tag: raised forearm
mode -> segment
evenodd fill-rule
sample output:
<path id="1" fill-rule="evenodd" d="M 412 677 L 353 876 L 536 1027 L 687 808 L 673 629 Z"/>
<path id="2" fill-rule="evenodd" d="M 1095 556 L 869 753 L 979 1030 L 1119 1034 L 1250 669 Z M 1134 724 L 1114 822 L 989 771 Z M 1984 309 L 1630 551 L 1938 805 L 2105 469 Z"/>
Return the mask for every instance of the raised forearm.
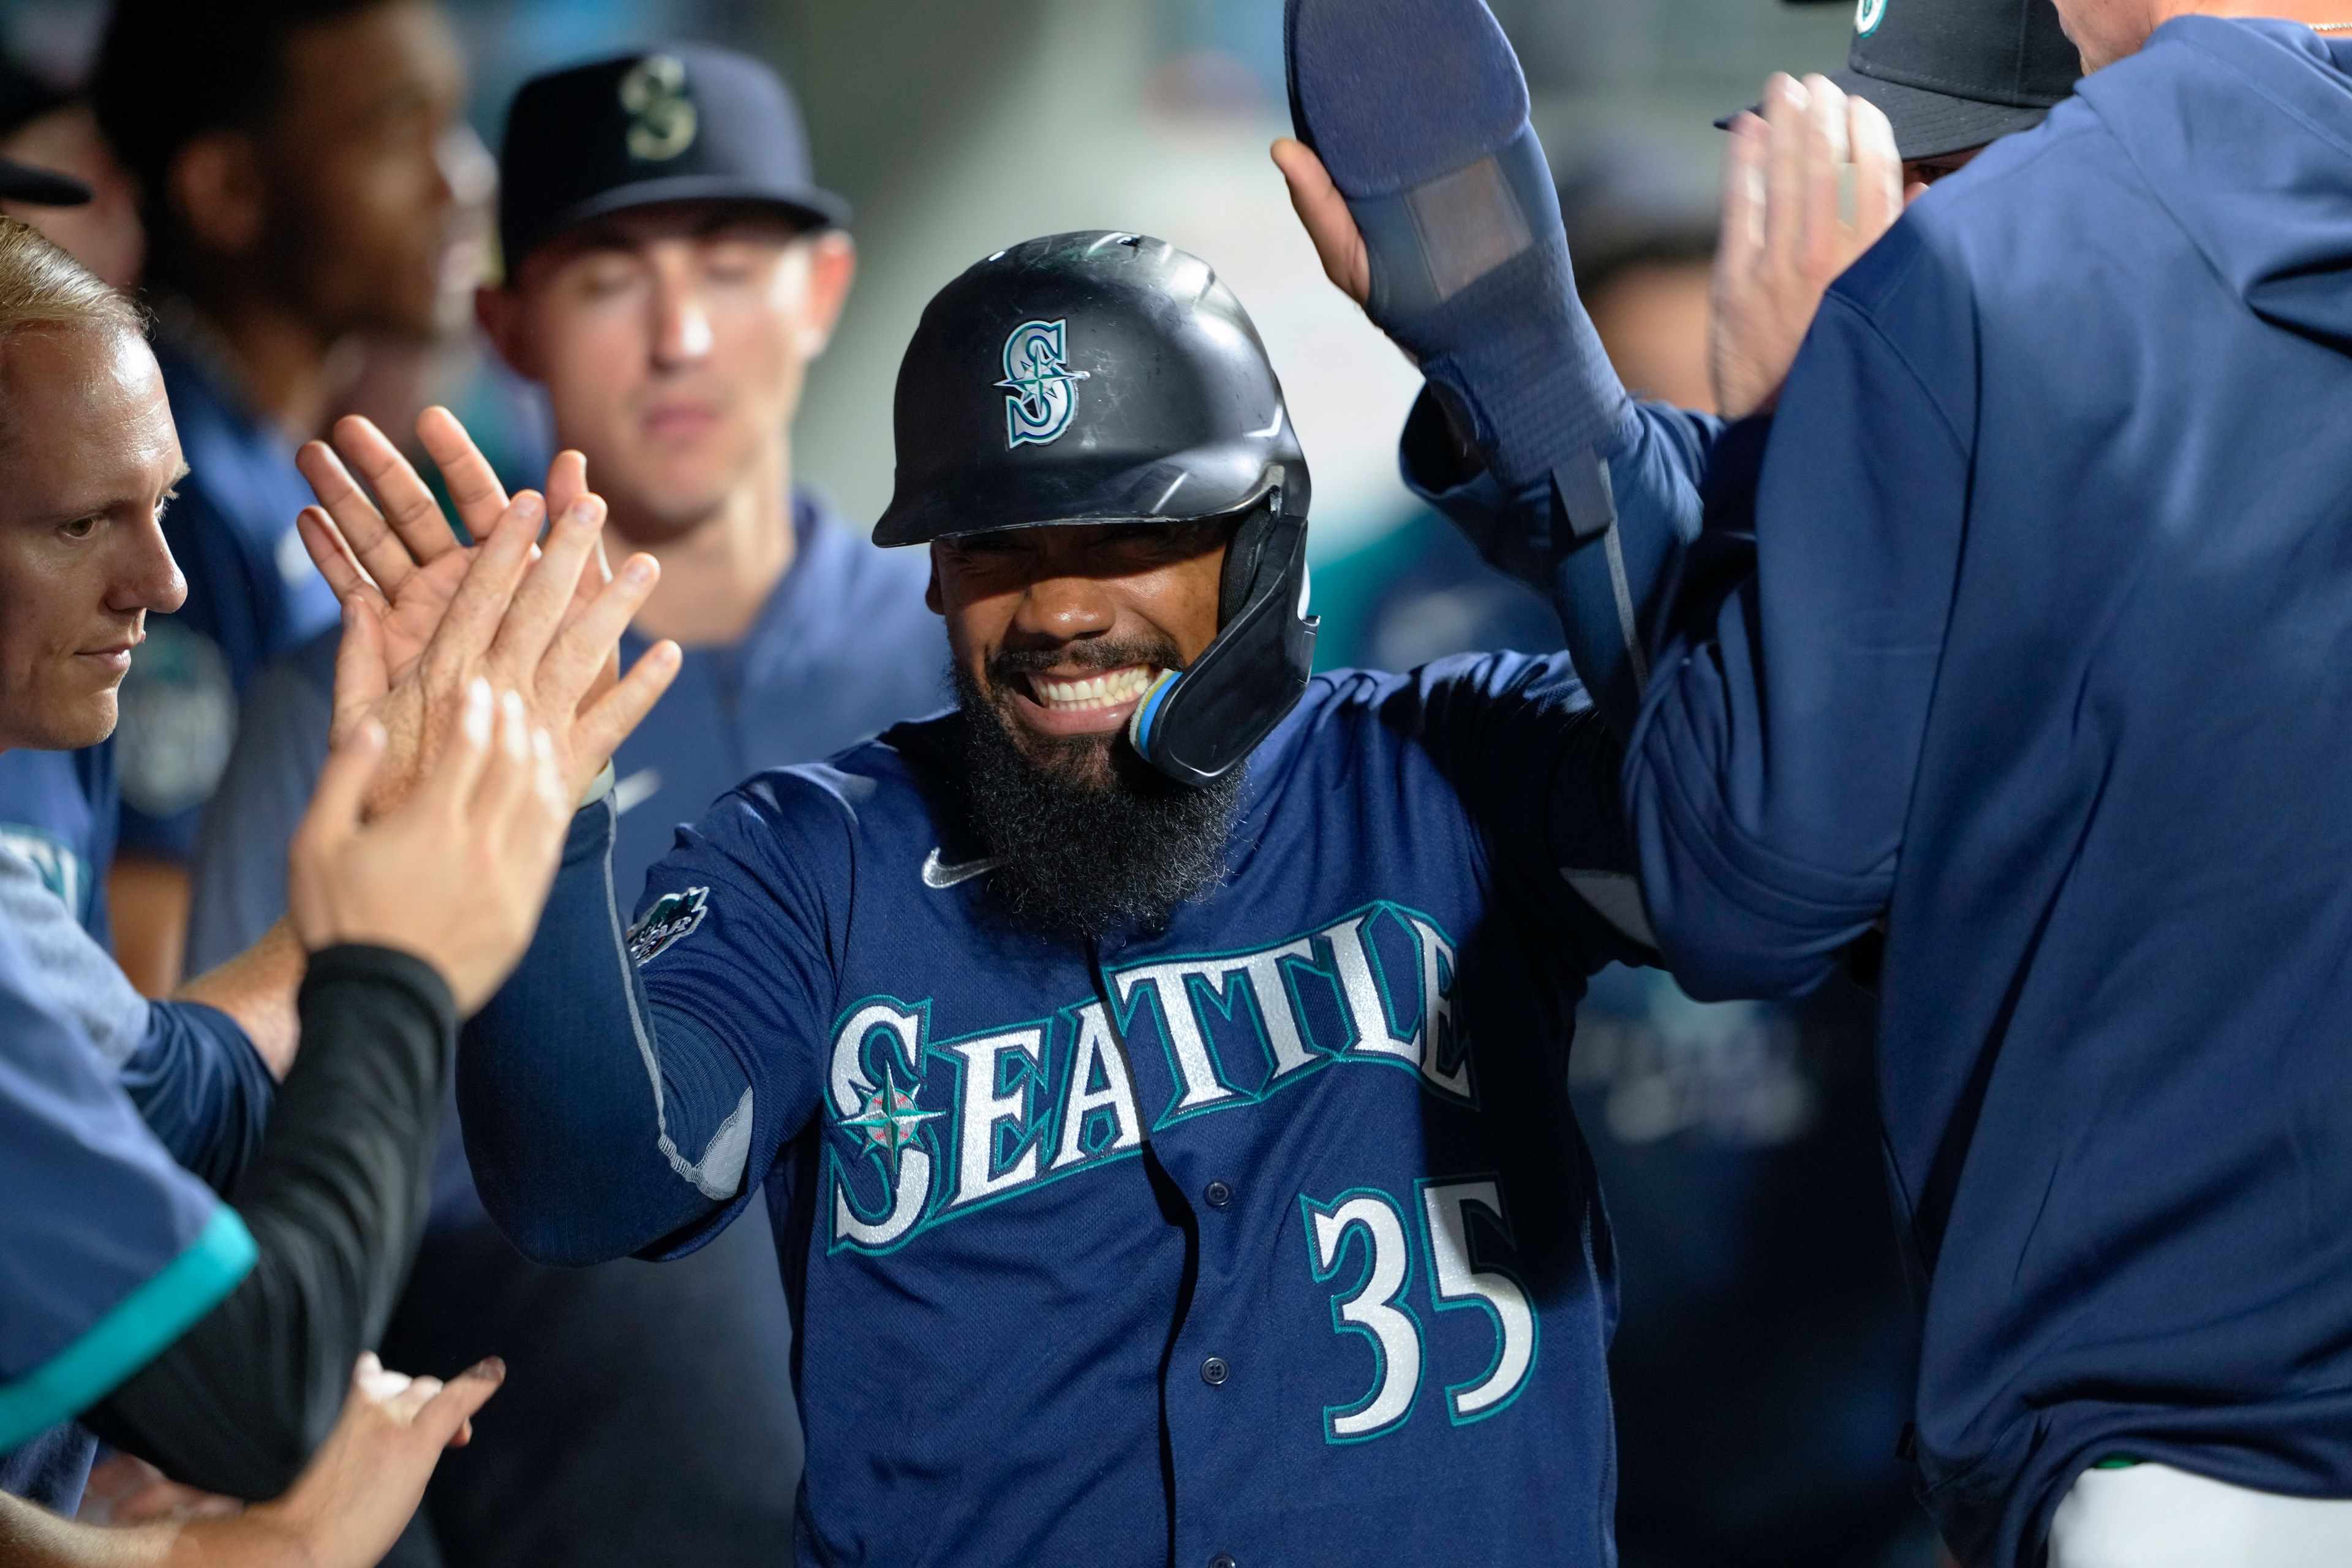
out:
<path id="1" fill-rule="evenodd" d="M 540 1262 L 580 1266 L 640 1252 L 735 1197 L 743 1181 L 741 1149 L 719 1136 L 731 1117 L 749 1114 L 749 1081 L 724 1046 L 683 1016 L 661 1014 L 649 1005 L 627 950 L 625 918 L 610 877 L 611 807 L 601 801 L 580 814 L 534 942 L 515 974 L 466 1029 L 457 1074 L 467 1152 L 486 1208 L 520 1250 Z M 736 1147 L 732 1164 L 710 1151 Z"/>

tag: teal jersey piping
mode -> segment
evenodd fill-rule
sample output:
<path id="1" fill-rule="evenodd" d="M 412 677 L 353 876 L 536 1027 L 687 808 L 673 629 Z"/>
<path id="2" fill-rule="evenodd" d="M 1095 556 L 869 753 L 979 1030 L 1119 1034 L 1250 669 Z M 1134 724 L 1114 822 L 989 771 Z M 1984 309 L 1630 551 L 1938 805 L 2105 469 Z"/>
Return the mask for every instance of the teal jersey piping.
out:
<path id="1" fill-rule="evenodd" d="M 75 1341 L 20 1379 L 0 1385 L 0 1454 L 97 1403 L 166 1348 L 223 1299 L 251 1269 L 258 1254 L 249 1232 L 233 1208 L 218 1205 L 195 1239 L 157 1273 L 140 1285 Z"/>

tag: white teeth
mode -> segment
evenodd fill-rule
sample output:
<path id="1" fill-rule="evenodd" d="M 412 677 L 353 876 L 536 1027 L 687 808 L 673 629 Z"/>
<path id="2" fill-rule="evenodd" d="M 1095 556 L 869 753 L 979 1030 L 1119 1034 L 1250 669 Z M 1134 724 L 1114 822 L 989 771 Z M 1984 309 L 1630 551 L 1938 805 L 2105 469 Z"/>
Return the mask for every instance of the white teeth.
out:
<path id="1" fill-rule="evenodd" d="M 1101 675 L 1065 682 L 1034 675 L 1031 679 L 1032 692 L 1050 710 L 1057 711 L 1077 711 L 1117 705 L 1139 698 L 1148 689 L 1158 672 L 1150 667 L 1136 666 Z"/>

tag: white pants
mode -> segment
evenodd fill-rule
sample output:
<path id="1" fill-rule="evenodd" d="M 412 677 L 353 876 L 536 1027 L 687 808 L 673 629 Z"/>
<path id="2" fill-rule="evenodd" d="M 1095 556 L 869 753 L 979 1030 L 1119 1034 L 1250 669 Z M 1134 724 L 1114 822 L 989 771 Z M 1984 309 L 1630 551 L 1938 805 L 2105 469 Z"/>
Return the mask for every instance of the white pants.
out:
<path id="1" fill-rule="evenodd" d="M 2048 1568 L 2352 1568 L 2352 1500 L 2317 1500 L 2260 1492 L 2199 1476 L 2155 1462 L 2127 1468 L 2086 1470 L 2068 1491 L 2053 1515 Z"/>

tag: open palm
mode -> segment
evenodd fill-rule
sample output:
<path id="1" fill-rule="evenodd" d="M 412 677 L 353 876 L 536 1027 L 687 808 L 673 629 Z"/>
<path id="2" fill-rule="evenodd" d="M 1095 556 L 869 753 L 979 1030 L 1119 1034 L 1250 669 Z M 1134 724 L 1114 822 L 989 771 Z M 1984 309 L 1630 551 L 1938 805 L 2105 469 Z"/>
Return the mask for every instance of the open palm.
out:
<path id="1" fill-rule="evenodd" d="M 321 505 L 302 511 L 297 524 L 314 561 L 346 603 L 355 595 L 376 613 L 388 685 L 397 686 L 411 670 L 438 626 L 467 568 L 474 546 L 460 542 L 431 491 L 403 453 L 369 420 L 353 415 L 337 422 L 331 444 L 315 440 L 303 446 L 296 460 Z M 416 433 L 439 470 L 469 540 L 485 538 L 511 502 L 494 471 L 454 415 L 436 405 L 419 415 Z M 584 458 L 566 449 L 550 466 L 545 494 L 546 516 L 558 518 L 586 491 Z M 599 561 L 583 575 L 583 593 L 590 597 L 608 579 Z M 355 468 L 382 501 L 382 510 L 352 476 Z M 356 716 L 337 712 L 335 729 L 339 739 Z"/>

